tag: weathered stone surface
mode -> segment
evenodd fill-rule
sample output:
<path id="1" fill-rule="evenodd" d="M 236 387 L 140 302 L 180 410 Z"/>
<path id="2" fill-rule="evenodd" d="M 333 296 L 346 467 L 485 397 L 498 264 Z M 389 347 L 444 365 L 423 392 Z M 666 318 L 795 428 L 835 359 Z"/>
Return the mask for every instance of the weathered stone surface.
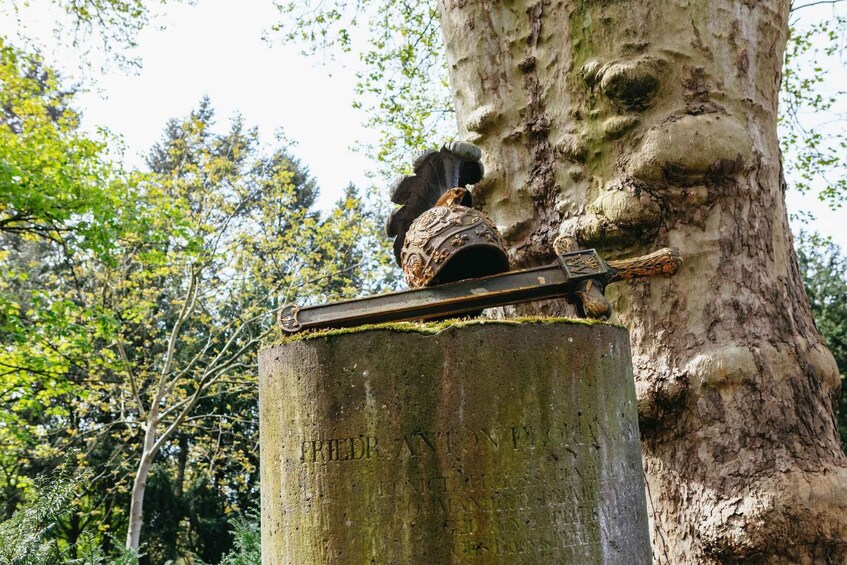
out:
<path id="1" fill-rule="evenodd" d="M 447 328 L 431 335 L 385 328 L 307 339 L 267 348 L 260 354 L 260 382 L 263 563 L 387 563 L 533 563 L 649 563 L 651 558 L 628 334 L 621 327 L 560 322 L 513 324 L 490 322 Z"/>

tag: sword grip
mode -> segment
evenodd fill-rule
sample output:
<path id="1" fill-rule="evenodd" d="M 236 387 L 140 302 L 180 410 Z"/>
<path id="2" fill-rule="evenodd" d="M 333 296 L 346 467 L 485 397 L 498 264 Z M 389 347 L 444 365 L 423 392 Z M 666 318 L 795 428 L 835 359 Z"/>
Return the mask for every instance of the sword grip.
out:
<path id="1" fill-rule="evenodd" d="M 645 256 L 620 260 L 610 260 L 605 262 L 614 270 L 610 282 L 653 276 L 671 277 L 677 273 L 682 263 L 682 259 L 678 251 L 672 248 L 664 248 Z"/>

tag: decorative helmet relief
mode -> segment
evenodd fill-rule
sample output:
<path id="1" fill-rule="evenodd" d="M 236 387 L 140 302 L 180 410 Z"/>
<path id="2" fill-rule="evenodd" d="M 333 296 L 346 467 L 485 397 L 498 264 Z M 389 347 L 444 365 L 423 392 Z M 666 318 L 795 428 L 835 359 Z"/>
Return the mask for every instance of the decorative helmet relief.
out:
<path id="1" fill-rule="evenodd" d="M 394 248 L 395 256 L 411 288 L 417 288 L 494 274 L 510 270 L 504 243 L 494 224 L 481 212 L 472 208 L 472 195 L 465 185 L 477 183 L 483 176 L 480 150 L 470 143 L 456 142 L 443 147 L 440 151 L 428 151 L 419 156 L 414 163 L 415 174 L 398 179 L 391 191 L 391 201 L 403 205 L 388 218 L 387 235 L 395 237 Z"/>

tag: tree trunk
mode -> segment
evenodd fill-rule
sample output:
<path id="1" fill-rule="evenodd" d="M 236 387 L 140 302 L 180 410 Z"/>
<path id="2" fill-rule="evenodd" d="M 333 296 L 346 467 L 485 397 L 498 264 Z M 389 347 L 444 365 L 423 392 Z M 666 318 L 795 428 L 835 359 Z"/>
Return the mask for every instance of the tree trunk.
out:
<path id="1" fill-rule="evenodd" d="M 68 527 L 66 529 L 66 539 L 68 546 L 68 556 L 72 559 L 78 559 L 79 553 L 78 541 L 82 532 L 80 514 L 75 508 L 70 514 Z"/>
<path id="2" fill-rule="evenodd" d="M 156 424 L 150 424 L 149 419 L 145 431 L 141 455 L 132 486 L 126 544 L 126 549 L 138 549 L 140 545 L 140 537 L 143 524 L 143 505 L 147 479 L 155 456 L 154 448 L 156 441 Z"/>
<path id="3" fill-rule="evenodd" d="M 553 239 L 563 234 L 612 257 L 646 252 L 666 244 L 679 248 L 686 265 L 675 279 L 631 282 L 609 290 L 620 321 L 631 328 L 655 561 L 661 563 L 840 563 L 847 560 L 847 462 L 838 442 L 831 404 L 841 385 L 835 363 L 813 325 L 800 278 L 788 228 L 776 125 L 778 96 L 789 9 L 788 0 L 500 1 L 438 0 L 461 136 L 483 148 L 487 176 L 475 193 L 508 240 L 515 264 L 528 266 L 553 259 Z M 552 314 L 562 306 L 548 303 L 542 310 Z"/>
<path id="4" fill-rule="evenodd" d="M 178 461 L 176 487 L 176 495 L 181 500 L 184 493 L 185 474 L 187 465 L 188 452 L 189 448 L 188 437 L 186 434 L 181 433 L 177 435 L 178 455 Z"/>

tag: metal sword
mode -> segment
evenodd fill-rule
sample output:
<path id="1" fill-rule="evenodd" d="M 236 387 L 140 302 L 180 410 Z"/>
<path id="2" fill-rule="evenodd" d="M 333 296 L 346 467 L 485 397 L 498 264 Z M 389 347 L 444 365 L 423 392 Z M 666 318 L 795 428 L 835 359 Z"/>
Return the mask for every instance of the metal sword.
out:
<path id="1" fill-rule="evenodd" d="M 429 320 L 479 312 L 483 309 L 532 301 L 564 297 L 570 302 L 579 303 L 587 287 L 602 294 L 609 283 L 647 276 L 674 276 L 683 261 L 675 249 L 665 248 L 646 256 L 631 259 L 603 261 L 593 248 L 559 255 L 557 262 L 551 265 L 531 268 L 424 288 L 369 296 L 363 298 L 310 306 L 285 305 L 280 311 L 278 321 L 281 330 L 290 333 L 317 328 L 324 329 L 350 327 L 367 324 L 414 320 Z M 583 309 L 590 314 L 591 309 L 582 304 Z"/>

